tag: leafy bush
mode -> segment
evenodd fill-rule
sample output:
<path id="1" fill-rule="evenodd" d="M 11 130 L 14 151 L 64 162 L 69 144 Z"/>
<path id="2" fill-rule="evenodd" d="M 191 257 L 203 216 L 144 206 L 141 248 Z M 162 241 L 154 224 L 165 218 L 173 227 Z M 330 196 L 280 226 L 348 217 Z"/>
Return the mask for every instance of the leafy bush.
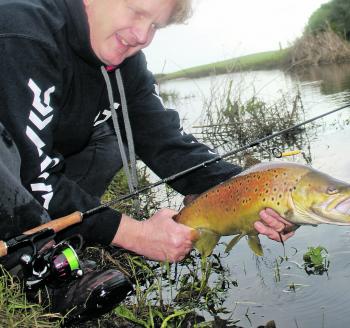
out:
<path id="1" fill-rule="evenodd" d="M 350 40 L 350 1 L 346 0 L 333 0 L 328 3 L 324 4 L 317 10 L 313 13 L 309 20 L 306 30 L 306 34 L 311 32 L 316 33 L 327 30 L 328 26 L 335 32 L 342 37 Z"/>

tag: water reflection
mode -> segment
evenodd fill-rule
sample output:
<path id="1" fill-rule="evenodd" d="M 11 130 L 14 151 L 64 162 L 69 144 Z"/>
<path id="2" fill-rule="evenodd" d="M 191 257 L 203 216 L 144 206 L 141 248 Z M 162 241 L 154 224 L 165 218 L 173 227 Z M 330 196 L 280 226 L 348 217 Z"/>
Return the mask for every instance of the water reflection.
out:
<path id="1" fill-rule="evenodd" d="M 308 83 L 318 81 L 321 93 L 325 95 L 332 95 L 345 92 L 344 97 L 345 102 L 350 100 L 350 96 L 348 92 L 350 91 L 350 64 L 343 64 L 341 65 L 325 65 L 321 67 L 317 66 L 303 69 L 297 71 L 292 74 L 295 79 L 300 79 L 301 82 Z"/>

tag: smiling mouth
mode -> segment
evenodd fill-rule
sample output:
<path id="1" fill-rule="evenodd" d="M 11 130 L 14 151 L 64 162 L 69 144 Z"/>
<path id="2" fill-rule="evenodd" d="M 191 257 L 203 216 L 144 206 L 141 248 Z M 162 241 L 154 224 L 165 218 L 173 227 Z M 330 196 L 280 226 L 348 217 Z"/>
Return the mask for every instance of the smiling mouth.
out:
<path id="1" fill-rule="evenodd" d="M 116 33 L 116 38 L 122 46 L 127 47 L 131 46 L 130 45 L 126 40 L 117 34 Z"/>
<path id="2" fill-rule="evenodd" d="M 120 42 L 125 46 L 129 46 L 129 45 L 125 40 L 120 38 Z"/>
<path id="3" fill-rule="evenodd" d="M 335 208 L 335 210 L 336 210 L 342 214 L 349 215 L 350 215 L 350 197 L 340 202 Z"/>

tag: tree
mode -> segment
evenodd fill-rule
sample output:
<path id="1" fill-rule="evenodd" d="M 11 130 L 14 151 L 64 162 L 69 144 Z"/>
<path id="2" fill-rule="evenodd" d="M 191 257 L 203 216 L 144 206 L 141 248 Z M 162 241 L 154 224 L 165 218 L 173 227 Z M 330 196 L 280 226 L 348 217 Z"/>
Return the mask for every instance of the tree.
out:
<path id="1" fill-rule="evenodd" d="M 312 14 L 308 22 L 306 29 L 306 33 L 317 33 L 321 31 L 325 31 L 329 27 L 341 36 L 349 40 L 350 40 L 350 0 L 333 0 L 325 4 L 324 4 Z"/>

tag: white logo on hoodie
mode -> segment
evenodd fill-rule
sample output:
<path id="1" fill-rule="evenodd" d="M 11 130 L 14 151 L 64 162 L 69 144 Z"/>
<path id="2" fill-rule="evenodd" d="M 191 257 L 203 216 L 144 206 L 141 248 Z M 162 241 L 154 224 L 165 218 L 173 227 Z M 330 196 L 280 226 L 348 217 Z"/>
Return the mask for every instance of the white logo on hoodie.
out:
<path id="1" fill-rule="evenodd" d="M 40 171 L 41 173 L 38 179 L 45 180 L 49 177 L 49 173 L 44 170 L 51 168 L 59 163 L 59 158 L 52 158 L 44 153 L 43 149 L 46 145 L 40 137 L 40 132 L 48 126 L 52 120 L 53 116 L 53 109 L 50 105 L 51 95 L 55 90 L 54 86 L 50 87 L 43 93 L 37 84 L 31 79 L 29 79 L 28 86 L 32 91 L 34 96 L 32 105 L 33 107 L 29 114 L 29 122 L 26 128 L 26 134 L 33 144 L 36 146 L 40 163 Z M 32 192 L 38 192 L 43 193 L 41 197 L 43 198 L 43 205 L 45 209 L 49 209 L 49 204 L 53 196 L 53 192 L 52 185 L 41 182 L 31 184 Z"/>

